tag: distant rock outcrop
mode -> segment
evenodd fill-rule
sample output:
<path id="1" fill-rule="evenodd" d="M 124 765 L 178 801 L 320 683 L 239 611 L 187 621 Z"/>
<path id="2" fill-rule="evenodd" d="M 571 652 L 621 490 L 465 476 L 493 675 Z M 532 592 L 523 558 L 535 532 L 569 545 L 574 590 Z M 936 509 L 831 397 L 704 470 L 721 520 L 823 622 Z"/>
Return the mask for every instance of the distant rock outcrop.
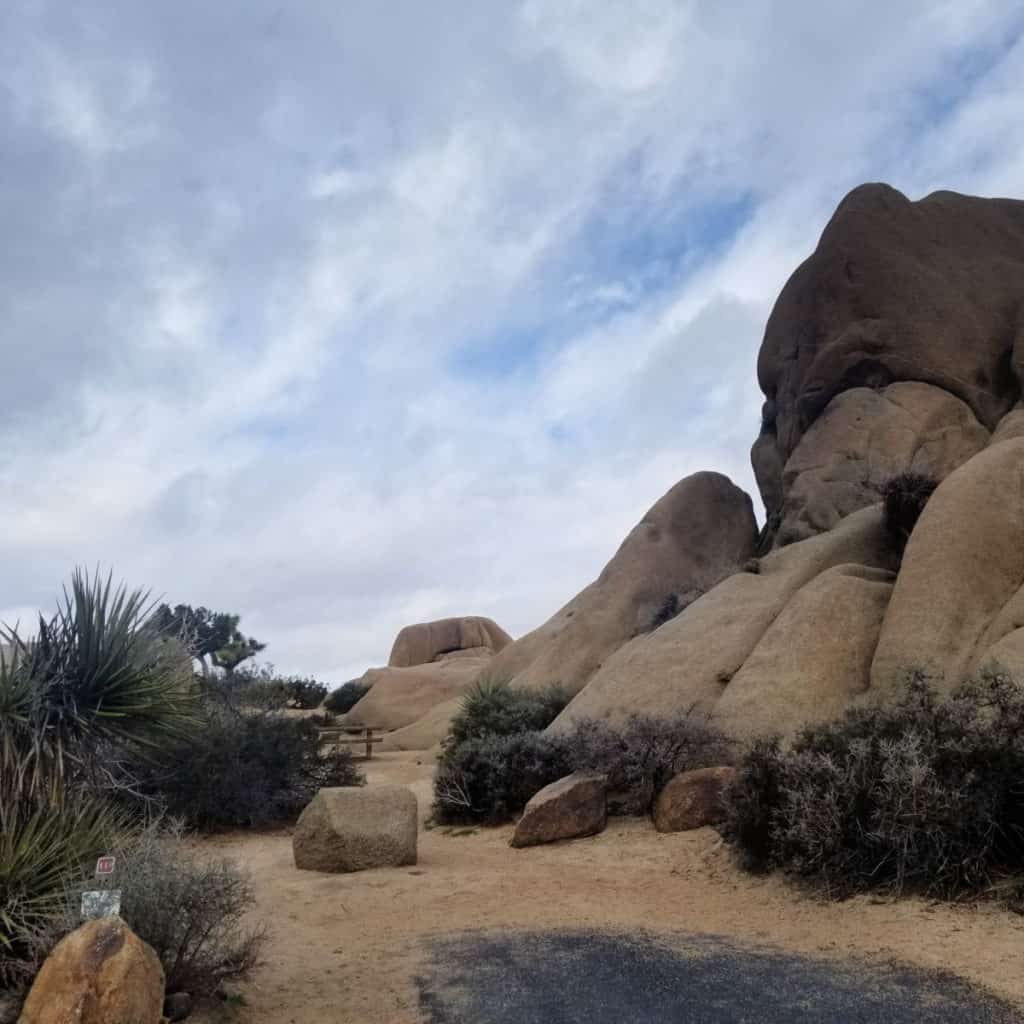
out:
<path id="1" fill-rule="evenodd" d="M 399 633 L 394 642 L 388 663 L 389 667 L 397 668 L 423 665 L 466 652 L 474 652 L 478 655 L 487 656 L 499 652 L 512 642 L 512 638 L 490 618 L 474 617 L 456 617 L 406 626 Z"/>
<path id="2" fill-rule="evenodd" d="M 400 631 L 394 643 L 388 667 L 369 669 L 357 682 L 371 688 L 340 721 L 346 724 L 359 724 L 387 730 L 397 730 L 415 723 L 434 708 L 461 696 L 486 669 L 494 655 L 512 642 L 512 638 L 491 619 L 482 617 L 461 617 L 411 625 Z"/>

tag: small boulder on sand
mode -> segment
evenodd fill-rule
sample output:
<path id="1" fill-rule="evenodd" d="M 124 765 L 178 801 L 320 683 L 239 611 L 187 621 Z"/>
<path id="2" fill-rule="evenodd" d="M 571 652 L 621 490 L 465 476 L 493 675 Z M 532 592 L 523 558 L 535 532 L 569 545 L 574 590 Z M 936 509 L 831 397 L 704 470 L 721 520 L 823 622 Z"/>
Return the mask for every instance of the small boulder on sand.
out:
<path id="1" fill-rule="evenodd" d="M 297 868 L 332 873 L 343 873 L 378 867 L 413 865 L 417 860 L 418 821 L 416 796 L 407 787 L 393 785 L 329 788 L 321 789 L 299 817 L 293 836 L 293 854 Z"/>
<path id="2" fill-rule="evenodd" d="M 574 773 L 543 788 L 528 802 L 510 843 L 514 847 L 525 847 L 566 839 L 593 835 L 603 831 L 607 824 L 606 776 Z"/>
<path id="3" fill-rule="evenodd" d="M 724 790 L 734 776 L 735 770 L 730 767 L 711 767 L 682 772 L 673 777 L 663 789 L 654 802 L 652 815 L 655 827 L 660 832 L 677 832 L 691 830 L 718 823 L 723 819 L 725 810 L 723 799 Z"/>
<path id="4" fill-rule="evenodd" d="M 120 1022 L 135 1024 L 157 1024 L 161 1021 L 164 999 L 165 977 L 160 961 L 152 948 L 136 936 L 119 917 L 106 917 L 87 922 L 63 939 L 50 954 L 36 978 L 23 1008 L 19 1024 L 109 1024 Z"/>

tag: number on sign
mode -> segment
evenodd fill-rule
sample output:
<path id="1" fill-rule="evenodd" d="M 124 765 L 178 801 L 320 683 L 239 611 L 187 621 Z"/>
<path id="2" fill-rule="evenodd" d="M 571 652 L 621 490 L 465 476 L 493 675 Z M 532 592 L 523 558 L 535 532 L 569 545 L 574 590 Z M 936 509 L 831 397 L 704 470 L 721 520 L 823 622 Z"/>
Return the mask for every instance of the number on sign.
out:
<path id="1" fill-rule="evenodd" d="M 98 859 L 95 873 L 97 877 L 103 877 L 113 875 L 115 868 L 115 858 L 112 856 L 105 856 Z"/>

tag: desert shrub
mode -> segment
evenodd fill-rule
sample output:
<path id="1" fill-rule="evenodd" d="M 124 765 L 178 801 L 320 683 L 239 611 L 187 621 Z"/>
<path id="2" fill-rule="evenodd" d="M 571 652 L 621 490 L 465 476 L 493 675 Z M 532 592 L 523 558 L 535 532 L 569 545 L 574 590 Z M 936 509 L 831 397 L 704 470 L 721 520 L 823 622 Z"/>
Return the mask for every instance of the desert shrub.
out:
<path id="1" fill-rule="evenodd" d="M 517 690 L 512 688 L 507 680 L 482 679 L 473 686 L 463 698 L 459 710 L 453 719 L 443 745 L 446 750 L 453 750 L 466 741 L 491 736 L 506 736 L 545 729 L 570 702 L 571 696 L 556 683 L 538 691 Z"/>
<path id="2" fill-rule="evenodd" d="M 999 877 L 1021 872 L 1024 863 L 1024 691 L 1004 675 L 988 674 L 941 701 L 920 674 L 910 678 L 902 698 L 892 706 L 851 710 L 837 722 L 806 729 L 787 750 L 777 742 L 760 742 L 741 760 L 738 775 L 727 794 L 728 816 L 723 833 L 738 847 L 748 868 L 781 868 L 817 883 L 835 897 L 866 889 L 914 890 L 945 897 L 988 889 Z"/>
<path id="3" fill-rule="evenodd" d="M 187 992 L 195 996 L 212 996 L 224 982 L 245 979 L 257 965 L 265 930 L 246 921 L 256 901 L 250 877 L 231 860 L 191 854 L 184 841 L 181 823 L 160 820 L 137 832 L 126 834 L 105 851 L 116 855 L 116 875 L 104 884 L 122 890 L 120 917 L 157 953 L 165 971 L 167 993 Z M 97 888 L 97 880 L 89 879 L 84 885 L 70 886 L 66 891 L 62 917 L 54 921 L 46 943 L 47 949 L 79 924 L 78 911 L 83 888 Z"/>
<path id="4" fill-rule="evenodd" d="M 279 710 L 287 708 L 307 710 L 317 708 L 327 695 L 327 687 L 313 678 L 279 675 L 271 664 L 254 668 L 237 670 L 230 675 L 214 680 L 207 685 L 229 703 L 267 710 Z"/>
<path id="5" fill-rule="evenodd" d="M 132 784 L 123 764 L 126 757 L 143 758 L 184 738 L 196 720 L 198 706 L 189 654 L 178 642 L 164 638 L 151 626 L 146 595 L 76 571 L 52 619 L 40 619 L 36 635 L 26 639 L 15 629 L 3 628 L 0 637 L 6 649 L 0 661 L 0 984 L 18 986 L 31 978 L 37 939 L 59 907 L 67 880 L 79 877 L 125 825 L 124 813 L 111 807 L 110 796 Z"/>
<path id="6" fill-rule="evenodd" d="M 319 707 L 326 697 L 329 689 L 323 684 L 311 678 L 295 677 L 289 677 L 284 681 L 291 707 L 306 710 Z"/>
<path id="7" fill-rule="evenodd" d="M 326 710 L 335 714 L 342 714 L 348 712 L 370 689 L 370 685 L 362 684 L 356 679 L 343 684 L 328 695 L 324 702 Z"/>
<path id="8" fill-rule="evenodd" d="M 621 814 L 644 814 L 648 812 L 655 796 L 676 773 L 692 769 L 731 763 L 733 756 L 732 744 L 707 716 L 692 712 L 665 718 L 635 715 L 617 727 L 601 721 L 581 720 L 565 737 L 568 755 L 573 771 L 600 773 L 607 775 L 610 798 L 609 812 Z"/>
<path id="9" fill-rule="evenodd" d="M 545 786 L 568 774 L 572 771 L 564 741 L 535 732 L 520 732 L 509 735 L 489 735 L 465 740 L 447 751 L 438 764 L 434 785 L 435 800 L 433 810 L 435 820 L 448 824 L 463 823 L 499 824 L 510 819 L 520 812 L 531 797 Z"/>
<path id="10" fill-rule="evenodd" d="M 881 489 L 884 505 L 884 518 L 886 529 L 894 543 L 902 549 L 905 545 L 925 506 L 938 484 L 934 478 L 920 474 L 909 472 L 905 472 L 892 477 L 884 483 Z"/>
<path id="11" fill-rule="evenodd" d="M 656 793 L 675 773 L 692 768 L 729 763 L 732 751 L 728 740 L 703 717 L 691 713 L 667 719 L 634 716 L 619 729 L 590 719 L 580 722 L 564 736 L 550 737 L 535 731 L 470 738 L 444 750 L 435 778 L 435 818 L 446 823 L 477 821 L 486 824 L 498 824 L 518 814 L 533 795 L 548 784 L 576 771 L 605 774 L 608 778 L 611 814 L 646 814 Z"/>
<path id="12" fill-rule="evenodd" d="M 139 766 L 140 788 L 148 797 L 158 799 L 168 813 L 204 830 L 225 827 L 262 827 L 292 820 L 322 787 L 362 784 L 363 779 L 346 748 L 326 753 L 320 751 L 317 726 L 313 722 L 264 711 L 240 712 L 227 706 L 211 704 L 190 739 L 157 764 Z"/>

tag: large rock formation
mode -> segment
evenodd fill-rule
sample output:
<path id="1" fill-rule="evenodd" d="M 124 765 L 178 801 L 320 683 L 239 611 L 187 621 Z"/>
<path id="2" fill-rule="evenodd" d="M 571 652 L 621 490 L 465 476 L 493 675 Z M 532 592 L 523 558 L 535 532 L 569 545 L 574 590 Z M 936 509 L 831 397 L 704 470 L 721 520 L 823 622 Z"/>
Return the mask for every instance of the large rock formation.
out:
<path id="1" fill-rule="evenodd" d="M 921 669 L 951 688 L 981 667 L 999 665 L 1024 675 L 1024 234 L 1024 202 L 936 193 L 914 203 L 886 185 L 865 185 L 846 196 L 825 228 L 816 250 L 788 280 L 769 318 L 757 365 L 765 402 L 752 460 L 768 519 L 756 546 L 750 500 L 721 475 L 705 473 L 686 478 L 651 509 L 598 578 L 545 624 L 502 650 L 487 665 L 487 672 L 527 688 L 560 682 L 578 693 L 551 729 L 562 732 L 586 716 L 620 721 L 635 711 L 668 716 L 691 708 L 712 713 L 734 734 L 790 733 L 807 722 L 832 718 L 856 702 L 890 698 L 910 670 Z M 884 526 L 880 497 L 885 482 L 905 471 L 940 481 L 904 552 Z M 418 743 L 439 738 L 456 702 L 450 700 L 412 726 L 399 742 Z"/>
<path id="2" fill-rule="evenodd" d="M 893 568 L 897 561 L 877 507 L 850 515 L 832 531 L 772 553 L 746 571 L 735 573 L 655 632 L 635 639 L 617 651 L 556 720 L 554 731 L 563 731 L 582 717 L 622 721 L 633 711 L 668 716 L 693 708 L 702 713 L 716 712 L 735 679 L 742 695 L 763 687 L 752 724 L 758 723 L 774 701 L 773 690 L 778 684 L 774 678 L 754 677 L 742 671 L 764 641 L 775 644 L 768 630 L 808 586 L 823 590 L 822 579 L 837 567 L 861 566 L 884 571 Z M 837 663 L 852 644 L 847 626 L 792 638 L 802 646 L 791 651 L 795 664 Z M 815 671 L 810 679 L 791 671 L 781 685 L 790 692 L 778 708 L 777 723 L 816 717 L 822 682 Z M 730 724 L 739 731 L 746 731 L 743 715 Z M 814 599 L 800 601 L 801 606 L 814 612 Z M 853 688 L 848 672 L 839 686 Z M 840 653 L 826 653 L 832 644 Z"/>
<path id="3" fill-rule="evenodd" d="M 995 444 L 952 473 L 935 492 L 910 538 L 874 657 L 871 679 L 872 688 L 883 693 L 898 686 L 907 668 L 919 668 L 950 689 L 983 663 L 995 661 L 1017 668 L 1024 619 L 1024 437 Z"/>
<path id="4" fill-rule="evenodd" d="M 816 250 L 794 273 L 779 296 L 768 322 L 758 362 L 758 377 L 766 397 L 761 434 L 751 455 L 768 516 L 769 536 L 778 545 L 830 528 L 835 516 L 877 501 L 871 464 L 884 464 L 884 473 L 914 467 L 942 477 L 981 446 L 1020 399 L 1024 327 L 1020 312 L 1024 277 L 1024 203 L 937 192 L 916 203 L 886 185 L 864 185 L 846 196 L 825 228 Z M 849 392 L 865 388 L 880 392 L 877 400 L 903 409 L 854 410 Z M 912 404 L 888 386 L 898 382 L 920 382 Z M 817 479 L 807 480 L 808 467 L 818 467 Z M 867 473 L 857 472 L 867 454 Z"/>
<path id="5" fill-rule="evenodd" d="M 609 656 L 552 728 L 560 732 L 582 717 L 620 719 L 634 711 L 669 715 L 692 707 L 712 714 L 733 733 L 791 732 L 806 722 L 833 718 L 855 702 L 887 698 L 912 669 L 924 669 L 949 689 L 982 666 L 997 664 L 1024 672 L 1024 411 L 1020 403 L 1024 345 L 1024 203 L 937 193 L 915 204 L 881 184 L 858 188 L 840 204 L 812 256 L 791 276 L 769 319 L 757 369 L 766 396 L 762 432 L 751 453 L 768 516 L 758 573 L 735 573 L 652 634 L 635 638 Z M 905 470 L 942 480 L 903 554 L 884 530 L 879 502 L 883 483 Z"/>
<path id="6" fill-rule="evenodd" d="M 488 666 L 490 676 L 510 678 L 516 686 L 534 688 L 557 683 L 575 692 L 582 688 L 609 656 L 626 642 L 655 628 L 660 621 L 677 613 L 732 572 L 753 554 L 757 540 L 757 528 L 750 497 L 718 473 L 698 473 L 681 481 L 662 497 L 633 529 L 598 578 L 544 624 L 506 648 Z"/>

